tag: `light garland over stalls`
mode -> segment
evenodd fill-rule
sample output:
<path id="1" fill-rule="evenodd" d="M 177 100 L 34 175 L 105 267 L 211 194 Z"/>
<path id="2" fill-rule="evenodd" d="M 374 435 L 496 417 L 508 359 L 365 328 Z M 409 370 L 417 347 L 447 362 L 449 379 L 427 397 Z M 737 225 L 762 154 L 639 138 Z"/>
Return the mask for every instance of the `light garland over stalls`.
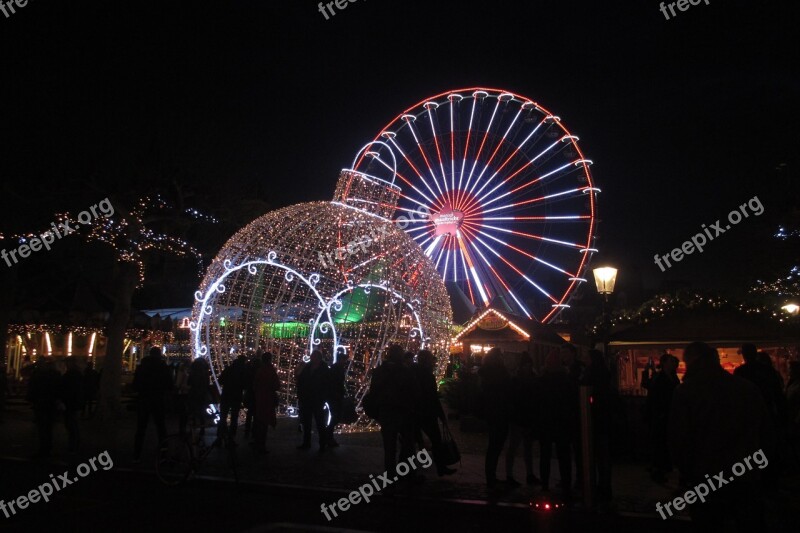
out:
<path id="1" fill-rule="evenodd" d="M 9 335 L 24 335 L 37 333 L 41 334 L 60 335 L 64 335 L 70 333 L 80 336 L 90 336 L 93 334 L 105 335 L 105 327 L 92 327 L 61 325 L 47 324 L 9 324 L 8 329 Z M 125 335 L 126 338 L 138 341 L 151 336 L 165 337 L 166 342 L 173 342 L 174 336 L 172 332 L 157 330 L 133 329 L 127 329 Z"/>
<path id="2" fill-rule="evenodd" d="M 346 385 L 351 395 L 358 397 L 368 386 L 370 370 L 378 364 L 386 347 L 394 342 L 413 352 L 424 346 L 440 356 L 436 374 L 442 375 L 446 367 L 452 314 L 447 293 L 440 276 L 417 244 L 386 217 L 397 197 L 394 185 L 350 171 L 343 171 L 334 201 L 297 204 L 263 215 L 241 230 L 227 242 L 208 269 L 200 287 L 191 318 L 202 341 L 193 347 L 195 356 L 202 353 L 209 358 L 216 374 L 237 356 L 260 348 L 272 352 L 281 382 L 282 404 L 288 412 L 296 406 L 295 373 L 310 349 L 318 348 L 333 360 L 340 350 L 351 356 Z M 217 282 L 224 278 L 222 293 Z"/>

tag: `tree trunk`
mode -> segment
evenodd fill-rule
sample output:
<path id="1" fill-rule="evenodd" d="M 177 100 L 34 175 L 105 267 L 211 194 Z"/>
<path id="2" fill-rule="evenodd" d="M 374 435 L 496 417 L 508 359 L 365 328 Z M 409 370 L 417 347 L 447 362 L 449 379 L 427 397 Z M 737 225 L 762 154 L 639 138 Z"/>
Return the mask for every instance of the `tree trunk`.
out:
<path id="1" fill-rule="evenodd" d="M 4 265 L 0 264 L 0 269 L 2 269 L 2 274 L 0 274 L 0 364 L 6 363 L 6 349 L 8 325 L 14 302 L 17 274 L 18 269 L 16 265 L 6 269 Z"/>
<path id="2" fill-rule="evenodd" d="M 138 266 L 131 262 L 117 262 L 114 280 L 114 306 L 108 326 L 106 352 L 102 373 L 100 388 L 99 409 L 101 418 L 105 420 L 121 416 L 121 386 L 123 353 L 125 334 L 131 315 L 132 297 L 139 278 Z"/>

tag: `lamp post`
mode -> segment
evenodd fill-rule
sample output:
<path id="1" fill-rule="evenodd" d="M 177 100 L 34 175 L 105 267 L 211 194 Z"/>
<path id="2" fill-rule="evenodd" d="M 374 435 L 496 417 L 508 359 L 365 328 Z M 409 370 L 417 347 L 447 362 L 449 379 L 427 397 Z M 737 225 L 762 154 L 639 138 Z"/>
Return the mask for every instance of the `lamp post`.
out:
<path id="1" fill-rule="evenodd" d="M 594 507 L 595 457 L 593 450 L 595 446 L 591 414 L 592 388 L 588 386 L 581 386 L 579 399 L 581 410 L 581 433 L 583 460 L 584 503 L 590 510 Z M 609 297 L 614 291 L 618 269 L 607 266 L 593 269 L 597 292 L 604 296 L 603 303 L 602 336 L 604 360 L 608 361 L 608 337 L 610 329 Z M 602 453 L 599 458 L 601 469 L 610 472 L 610 457 Z M 598 444 L 603 449 L 608 450 L 608 442 L 603 441 L 603 436 L 598 437 L 602 440 Z M 616 376 L 616 364 L 611 364 L 612 375 Z"/>

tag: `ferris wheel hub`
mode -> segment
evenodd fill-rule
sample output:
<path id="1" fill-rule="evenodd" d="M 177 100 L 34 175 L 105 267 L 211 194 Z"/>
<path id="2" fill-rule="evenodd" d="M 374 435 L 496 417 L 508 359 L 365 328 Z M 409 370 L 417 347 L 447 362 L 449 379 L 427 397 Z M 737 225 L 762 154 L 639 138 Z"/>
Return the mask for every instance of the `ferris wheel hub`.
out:
<path id="1" fill-rule="evenodd" d="M 461 226 L 464 218 L 464 213 L 449 206 L 445 206 L 443 209 L 436 213 L 431 215 L 431 219 L 434 225 L 434 232 L 435 236 L 439 236 L 449 234 L 454 236 Z"/>

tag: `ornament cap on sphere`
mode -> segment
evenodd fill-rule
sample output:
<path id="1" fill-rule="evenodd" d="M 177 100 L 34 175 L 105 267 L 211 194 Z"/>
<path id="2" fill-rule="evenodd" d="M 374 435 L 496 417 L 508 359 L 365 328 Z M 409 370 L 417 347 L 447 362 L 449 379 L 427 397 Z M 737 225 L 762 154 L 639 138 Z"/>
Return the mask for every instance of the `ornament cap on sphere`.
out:
<path id="1" fill-rule="evenodd" d="M 340 174 L 335 191 L 334 201 L 378 216 L 384 219 L 390 219 L 396 210 L 401 189 L 397 186 L 380 178 L 349 169 L 343 169 Z"/>

